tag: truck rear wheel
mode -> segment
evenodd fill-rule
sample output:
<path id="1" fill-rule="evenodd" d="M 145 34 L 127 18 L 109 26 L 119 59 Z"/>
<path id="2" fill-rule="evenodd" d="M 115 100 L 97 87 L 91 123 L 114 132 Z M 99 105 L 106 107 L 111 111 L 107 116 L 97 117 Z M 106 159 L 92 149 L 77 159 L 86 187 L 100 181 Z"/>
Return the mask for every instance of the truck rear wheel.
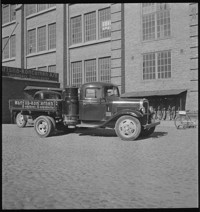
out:
<path id="1" fill-rule="evenodd" d="M 141 130 L 141 126 L 140 122 L 137 118 L 130 116 L 121 116 L 117 121 L 115 125 L 115 131 L 118 137 L 119 137 L 123 140 L 124 140 L 128 141 L 137 139 L 140 134 Z"/>
<path id="2" fill-rule="evenodd" d="M 25 126 L 27 122 L 27 117 L 26 116 L 21 114 L 22 113 L 18 113 L 16 117 L 16 122 L 17 126 L 21 128 L 25 127 Z"/>
<path id="3" fill-rule="evenodd" d="M 53 124 L 51 120 L 46 116 L 39 116 L 35 121 L 34 126 L 35 130 L 40 137 L 48 137 L 51 133 L 53 128 Z"/>

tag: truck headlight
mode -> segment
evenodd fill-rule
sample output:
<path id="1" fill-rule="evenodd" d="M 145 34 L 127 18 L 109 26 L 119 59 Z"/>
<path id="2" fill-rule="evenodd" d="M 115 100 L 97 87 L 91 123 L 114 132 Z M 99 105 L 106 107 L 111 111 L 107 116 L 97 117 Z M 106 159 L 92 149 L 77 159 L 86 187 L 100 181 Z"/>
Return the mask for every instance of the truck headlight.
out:
<path id="1" fill-rule="evenodd" d="M 140 110 L 144 115 L 146 113 L 145 108 L 146 107 L 142 107 Z"/>

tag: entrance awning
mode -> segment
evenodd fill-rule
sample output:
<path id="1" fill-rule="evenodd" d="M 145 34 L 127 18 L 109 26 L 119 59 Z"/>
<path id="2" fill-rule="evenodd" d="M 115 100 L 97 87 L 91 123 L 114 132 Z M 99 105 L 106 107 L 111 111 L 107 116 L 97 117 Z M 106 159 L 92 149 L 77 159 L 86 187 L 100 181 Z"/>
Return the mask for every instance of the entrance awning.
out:
<path id="1" fill-rule="evenodd" d="M 156 96 L 162 96 L 173 95 L 177 95 L 188 90 L 184 89 L 172 89 L 170 90 L 164 90 L 148 91 L 144 91 L 132 92 L 128 92 L 121 95 L 121 97 L 141 97 Z"/>
<path id="2" fill-rule="evenodd" d="M 32 86 L 26 86 L 24 90 L 24 91 L 35 90 L 49 90 L 58 91 L 62 91 L 62 89 L 60 88 L 44 87 Z"/>

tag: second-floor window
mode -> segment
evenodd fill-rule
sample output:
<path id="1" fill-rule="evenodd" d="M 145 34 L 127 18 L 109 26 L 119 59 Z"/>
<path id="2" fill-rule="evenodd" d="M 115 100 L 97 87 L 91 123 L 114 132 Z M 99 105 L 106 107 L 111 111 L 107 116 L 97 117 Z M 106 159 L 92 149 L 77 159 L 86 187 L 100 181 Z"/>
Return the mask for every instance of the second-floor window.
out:
<path id="1" fill-rule="evenodd" d="M 106 38 L 111 36 L 111 15 L 110 8 L 105 8 L 107 9 L 103 9 L 99 11 L 99 36 L 100 40 L 102 38 Z"/>
<path id="2" fill-rule="evenodd" d="M 36 29 L 34 29 L 28 30 L 27 37 L 27 54 L 29 54 L 44 51 L 51 50 L 56 48 L 56 23 L 55 23 L 47 25 L 40 27 L 39 27 Z M 37 34 L 37 38 L 36 40 L 36 36 Z M 48 29 L 48 33 L 47 31 Z"/>
<path id="3" fill-rule="evenodd" d="M 151 40 L 156 39 L 169 37 L 171 33 L 170 30 L 170 10 L 169 3 L 143 3 L 142 6 L 142 22 L 143 36 L 143 40 Z"/>
<path id="4" fill-rule="evenodd" d="M 74 44 L 82 42 L 82 27 L 81 20 L 81 16 L 79 16 L 71 18 L 71 24 L 70 22 L 71 26 L 71 44 Z"/>
<path id="5" fill-rule="evenodd" d="M 55 24 L 50 24 L 49 26 L 48 33 L 49 47 L 49 49 L 53 49 L 56 48 L 56 24 L 54 23 Z"/>
<path id="6" fill-rule="evenodd" d="M 93 13 L 86 14 L 85 13 L 84 18 L 85 34 L 85 41 L 88 42 L 86 41 L 96 40 L 96 12 L 91 12 Z"/>
<path id="7" fill-rule="evenodd" d="M 46 49 L 46 26 L 44 26 L 39 28 L 38 29 L 38 52 L 41 51 L 47 50 Z"/>
<path id="8" fill-rule="evenodd" d="M 28 54 L 33 53 L 37 52 L 36 51 L 36 29 L 32 29 L 34 30 L 30 30 L 28 31 L 27 44 L 27 52 Z"/>

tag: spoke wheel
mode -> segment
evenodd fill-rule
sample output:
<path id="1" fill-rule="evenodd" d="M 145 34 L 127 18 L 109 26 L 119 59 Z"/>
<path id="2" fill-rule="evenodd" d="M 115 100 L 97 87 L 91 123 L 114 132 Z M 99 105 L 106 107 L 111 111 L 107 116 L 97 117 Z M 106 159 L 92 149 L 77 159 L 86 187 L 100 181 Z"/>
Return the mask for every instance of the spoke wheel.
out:
<path id="1" fill-rule="evenodd" d="M 141 131 L 141 125 L 138 119 L 134 117 L 130 116 L 121 116 L 117 121 L 115 125 L 115 131 L 118 136 L 119 137 L 123 140 L 127 140 L 128 141 L 137 139 Z"/>
<path id="2" fill-rule="evenodd" d="M 21 128 L 25 127 L 26 123 L 27 123 L 27 119 L 25 115 L 23 115 L 20 113 L 18 113 L 16 117 L 16 122 L 17 126 Z"/>
<path id="3" fill-rule="evenodd" d="M 52 122 L 48 117 L 44 116 L 39 116 L 35 121 L 34 127 L 37 133 L 40 137 L 47 137 L 51 134 L 53 126 L 53 123 Z"/>

